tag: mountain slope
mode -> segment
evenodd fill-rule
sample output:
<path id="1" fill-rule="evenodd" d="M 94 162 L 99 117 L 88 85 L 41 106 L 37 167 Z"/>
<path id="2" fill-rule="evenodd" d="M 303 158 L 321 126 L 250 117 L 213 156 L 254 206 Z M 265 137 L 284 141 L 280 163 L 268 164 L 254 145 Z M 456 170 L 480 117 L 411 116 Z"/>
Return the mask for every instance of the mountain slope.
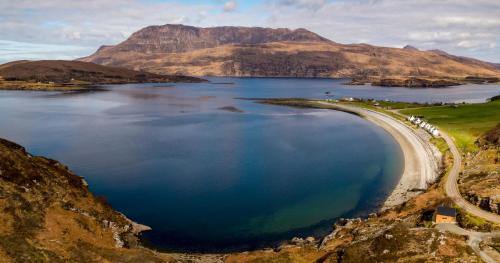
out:
<path id="1" fill-rule="evenodd" d="M 403 49 L 380 47 L 363 44 L 344 45 L 336 43 L 304 29 L 291 30 L 285 29 L 230 27 L 200 28 L 178 25 L 165 25 L 145 28 L 133 34 L 130 38 L 115 46 L 108 46 L 101 48 L 94 54 L 80 60 L 106 65 L 120 66 L 138 70 L 167 74 L 174 74 L 232 76 L 318 77 L 349 77 L 353 78 L 392 77 L 433 77 L 462 79 L 468 76 L 485 77 L 500 77 L 500 70 L 491 64 L 477 60 L 453 56 L 443 52 L 423 51 L 408 47 Z"/>
<path id="2" fill-rule="evenodd" d="M 74 81 L 80 81 L 92 83 L 92 84 L 103 83 L 107 84 L 112 83 L 126 83 L 149 82 L 177 82 L 181 81 L 194 82 L 199 81 L 200 79 L 182 76 L 172 76 L 162 75 L 146 72 L 141 72 L 123 68 L 105 66 L 87 62 L 55 60 L 42 60 L 40 61 L 16 61 L 0 65 L 0 77 L 8 81 L 48 81 L 58 83 L 68 83 Z"/>

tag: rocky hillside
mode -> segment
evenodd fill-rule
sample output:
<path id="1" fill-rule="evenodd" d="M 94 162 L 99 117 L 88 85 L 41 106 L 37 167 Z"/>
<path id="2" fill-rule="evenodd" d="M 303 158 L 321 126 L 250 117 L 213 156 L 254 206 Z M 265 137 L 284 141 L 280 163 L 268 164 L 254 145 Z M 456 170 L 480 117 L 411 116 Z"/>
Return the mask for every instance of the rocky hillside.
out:
<path id="1" fill-rule="evenodd" d="M 215 47 L 230 44 L 251 45 L 271 42 L 292 41 L 307 41 L 328 42 L 330 41 L 316 34 L 304 29 L 291 30 L 283 28 L 279 29 L 239 27 L 223 27 L 203 28 L 181 25 L 165 25 L 163 26 L 150 26 L 134 33 L 125 41 L 115 46 L 105 46 L 100 48 L 101 51 L 110 50 L 125 52 L 139 52 L 148 54 L 153 53 L 175 53 Z"/>
<path id="2" fill-rule="evenodd" d="M 105 66 L 87 62 L 75 61 L 51 60 L 43 60 L 39 61 L 16 61 L 0 65 L 0 79 L 7 81 L 49 82 L 60 83 L 83 82 L 95 84 L 130 83 L 153 82 L 198 82 L 203 80 L 197 78 L 184 76 L 172 75 L 163 75 L 146 72 L 142 72 L 124 68 Z"/>
<path id="3" fill-rule="evenodd" d="M 180 25 L 164 25 L 147 27 L 131 35 L 127 40 L 114 46 L 102 46 L 96 53 L 80 60 L 106 65 L 119 66 L 133 69 L 165 74 L 182 74 L 202 76 L 210 75 L 223 76 L 263 76 L 286 77 L 346 77 L 367 80 L 375 78 L 402 77 L 443 78 L 461 81 L 470 76 L 482 78 L 488 77 L 497 82 L 500 75 L 500 70 L 492 64 L 473 59 L 454 56 L 441 51 L 422 51 L 410 46 L 401 49 L 381 47 L 364 44 L 355 44 L 345 45 L 336 43 L 304 29 L 291 30 L 285 29 L 230 27 L 199 28 Z"/>
<path id="4" fill-rule="evenodd" d="M 464 170 L 459 180 L 459 189 L 463 196 L 470 202 L 480 207 L 485 210 L 495 213 L 500 214 L 500 128 L 499 124 L 489 131 L 483 136 L 479 138 L 477 143 L 480 147 L 479 151 L 466 156 L 466 162 L 464 166 Z"/>
<path id="5" fill-rule="evenodd" d="M 171 260 L 166 255 L 155 256 L 151 251 L 137 247 L 137 233 L 146 228 L 131 221 L 121 214 L 112 209 L 103 199 L 95 196 L 88 190 L 86 182 L 80 177 L 72 173 L 67 167 L 56 161 L 41 157 L 30 156 L 23 147 L 0 138 L 0 262 L 162 262 Z"/>

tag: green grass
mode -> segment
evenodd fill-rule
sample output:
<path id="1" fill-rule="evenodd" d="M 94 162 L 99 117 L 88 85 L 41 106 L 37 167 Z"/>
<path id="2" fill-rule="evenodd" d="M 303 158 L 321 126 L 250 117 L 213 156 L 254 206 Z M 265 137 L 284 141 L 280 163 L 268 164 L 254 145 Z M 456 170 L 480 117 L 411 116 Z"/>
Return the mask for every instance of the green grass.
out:
<path id="1" fill-rule="evenodd" d="M 468 213 L 461 209 L 456 206 L 455 207 L 458 211 L 457 220 L 459 223 L 459 225 L 466 229 L 475 229 L 481 231 L 491 231 L 491 230 L 493 226 L 491 223 L 484 219 L 473 215 Z"/>
<path id="2" fill-rule="evenodd" d="M 432 105 L 426 104 L 413 103 L 405 102 L 383 101 L 367 100 L 357 100 L 352 102 L 346 101 L 342 101 L 339 103 L 346 104 L 350 104 L 358 106 L 363 107 L 374 109 L 384 109 L 388 110 L 395 109 L 401 109 L 414 108 L 427 107 Z"/>
<path id="3" fill-rule="evenodd" d="M 456 106 L 437 106 L 421 108 L 400 110 L 402 114 L 410 115 L 423 116 L 425 120 L 437 126 L 454 137 L 458 147 L 463 151 L 473 151 L 477 150 L 475 143 L 476 139 L 495 126 L 500 122 L 500 99 L 495 101 L 478 104 L 465 104 Z"/>
<path id="4" fill-rule="evenodd" d="M 438 137 L 434 137 L 430 139 L 430 142 L 436 146 L 442 154 L 443 154 L 449 150 L 448 144 L 446 142 L 443 138 Z"/>

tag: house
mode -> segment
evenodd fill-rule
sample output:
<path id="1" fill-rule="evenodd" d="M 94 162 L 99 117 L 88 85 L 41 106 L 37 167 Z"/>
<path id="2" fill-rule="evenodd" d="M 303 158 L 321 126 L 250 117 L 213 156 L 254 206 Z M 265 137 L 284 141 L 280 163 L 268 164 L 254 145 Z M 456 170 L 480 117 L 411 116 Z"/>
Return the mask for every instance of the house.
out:
<path id="1" fill-rule="evenodd" d="M 438 137 L 440 134 L 437 128 L 432 125 L 424 120 L 412 115 L 412 116 L 407 117 L 407 120 L 419 127 L 423 129 L 435 137 Z"/>
<path id="2" fill-rule="evenodd" d="M 456 223 L 456 213 L 457 215 L 456 209 L 449 207 L 443 206 L 439 206 L 436 210 L 434 216 L 434 221 L 436 224 L 443 223 Z"/>

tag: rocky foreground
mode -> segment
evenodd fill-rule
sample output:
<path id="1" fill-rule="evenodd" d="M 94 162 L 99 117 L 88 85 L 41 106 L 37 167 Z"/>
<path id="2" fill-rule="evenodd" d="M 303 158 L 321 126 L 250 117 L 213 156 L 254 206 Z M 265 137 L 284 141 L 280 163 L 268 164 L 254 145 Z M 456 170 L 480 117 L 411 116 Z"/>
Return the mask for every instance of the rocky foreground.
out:
<path id="1" fill-rule="evenodd" d="M 101 262 L 105 261 L 118 262 L 164 262 L 170 260 L 166 255 L 155 256 L 151 251 L 137 247 L 138 243 L 137 233 L 145 228 L 132 222 L 123 215 L 114 210 L 101 198 L 95 196 L 90 192 L 84 179 L 72 173 L 67 167 L 56 161 L 42 157 L 31 156 L 24 148 L 14 143 L 0 139 L 0 262 Z"/>
<path id="2" fill-rule="evenodd" d="M 469 58 L 454 56 L 440 50 L 422 51 L 410 46 L 401 49 L 381 47 L 365 44 L 339 44 L 305 29 L 278 29 L 247 27 L 222 27 L 202 28 L 180 25 L 147 26 L 134 33 L 126 40 L 116 45 L 102 47 L 93 54 L 80 60 L 104 65 L 117 66 L 163 74 L 178 74 L 198 76 L 314 77 L 331 78 L 352 78 L 361 83 L 386 86 L 427 87 L 438 87 L 471 83 L 499 82 L 500 70 L 495 64 Z"/>

